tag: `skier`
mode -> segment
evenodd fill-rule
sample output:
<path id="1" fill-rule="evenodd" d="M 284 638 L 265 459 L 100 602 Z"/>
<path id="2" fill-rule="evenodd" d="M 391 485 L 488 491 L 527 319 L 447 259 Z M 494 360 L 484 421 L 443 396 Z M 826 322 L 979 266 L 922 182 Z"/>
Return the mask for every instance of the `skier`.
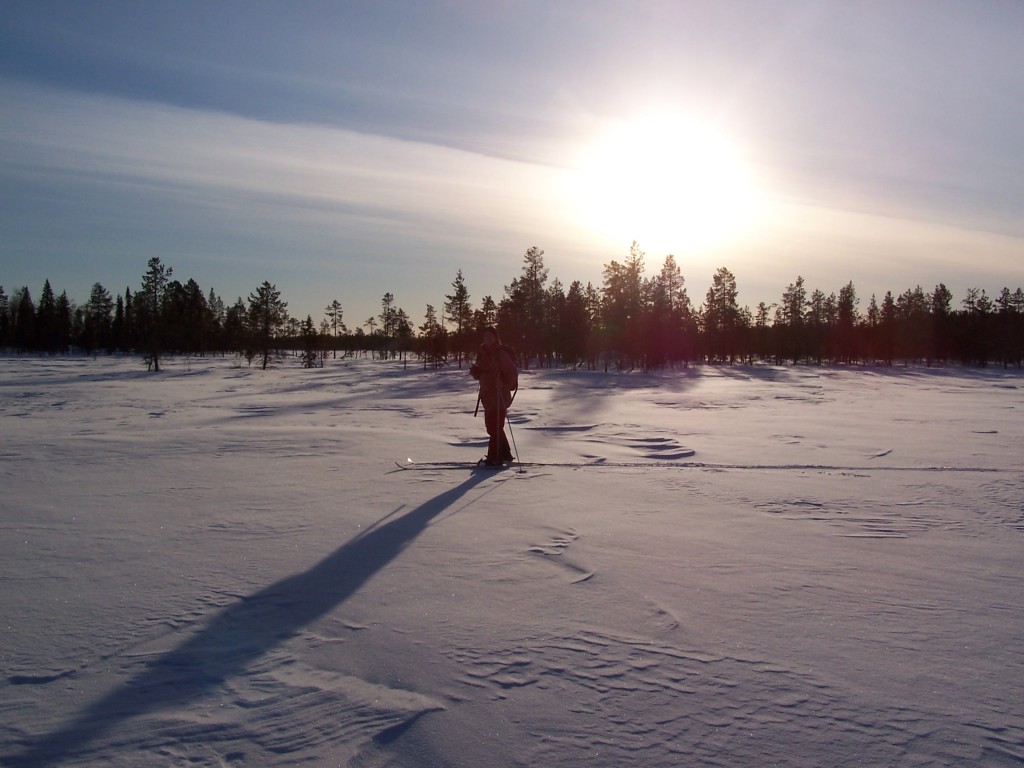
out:
<path id="1" fill-rule="evenodd" d="M 513 393 L 518 387 L 518 371 L 511 351 L 501 343 L 496 328 L 488 327 L 483 330 L 482 339 L 474 364 L 470 368 L 470 375 L 480 383 L 477 408 L 481 403 L 484 408 L 485 424 L 489 439 L 487 456 L 478 463 L 485 466 L 500 466 L 513 460 L 512 453 L 504 431 L 505 418 L 513 397 Z"/>

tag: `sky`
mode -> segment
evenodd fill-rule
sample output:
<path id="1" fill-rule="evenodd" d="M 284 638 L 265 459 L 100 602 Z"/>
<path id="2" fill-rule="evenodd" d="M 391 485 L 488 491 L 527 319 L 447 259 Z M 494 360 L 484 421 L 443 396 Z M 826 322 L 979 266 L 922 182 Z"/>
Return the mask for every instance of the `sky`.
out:
<path id="1" fill-rule="evenodd" d="M 771 0 L 676 2 L 543 1 L 191 2 L 0 0 L 0 283 L 8 293 L 27 285 L 37 298 L 44 279 L 82 304 L 97 281 L 114 293 L 136 288 L 153 256 L 232 303 L 268 280 L 280 290 L 293 316 L 321 320 L 327 305 L 338 299 L 350 328 L 379 313 L 385 292 L 419 325 L 429 303 L 440 311 L 460 269 L 475 307 L 486 294 L 500 301 L 531 247 L 540 247 L 551 279 L 601 286 L 604 264 L 625 260 L 636 240 L 651 276 L 673 255 L 698 306 L 720 266 L 736 275 L 740 305 L 775 302 L 797 277 L 828 294 L 853 281 L 863 312 L 871 295 L 945 284 L 959 301 L 970 287 L 997 293 L 1024 285 L 1024 58 L 1024 4 L 1017 2 Z"/>

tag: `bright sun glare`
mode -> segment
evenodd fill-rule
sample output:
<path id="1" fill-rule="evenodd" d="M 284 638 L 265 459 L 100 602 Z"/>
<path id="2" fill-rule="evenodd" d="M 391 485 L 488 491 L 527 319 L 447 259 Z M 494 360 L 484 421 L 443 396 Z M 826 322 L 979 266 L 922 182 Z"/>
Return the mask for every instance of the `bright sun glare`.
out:
<path id="1" fill-rule="evenodd" d="M 742 234 L 757 216 L 757 197 L 752 176 L 738 149 L 725 134 L 695 121 L 677 118 L 658 118 L 618 123 L 595 140 L 580 156 L 573 200 L 583 224 L 596 234 L 623 242 L 637 241 L 646 249 L 663 249 L 665 253 L 680 254 L 710 247 Z"/>

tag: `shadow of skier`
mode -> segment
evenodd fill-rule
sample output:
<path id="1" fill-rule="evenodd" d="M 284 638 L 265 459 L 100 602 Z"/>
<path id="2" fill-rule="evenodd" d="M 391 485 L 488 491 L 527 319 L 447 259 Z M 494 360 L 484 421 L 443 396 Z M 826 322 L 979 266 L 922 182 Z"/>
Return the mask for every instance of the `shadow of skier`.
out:
<path id="1" fill-rule="evenodd" d="M 20 754 L 3 758 L 3 764 L 13 766 L 41 766 L 67 759 L 129 719 L 199 699 L 317 619 L 343 603 L 393 560 L 424 531 L 428 524 L 491 474 L 475 472 L 470 478 L 399 517 L 384 520 L 355 537 L 307 571 L 285 578 L 220 611 L 191 637 L 153 661 L 127 681 L 82 711 L 75 719 L 63 727 L 32 739 Z"/>

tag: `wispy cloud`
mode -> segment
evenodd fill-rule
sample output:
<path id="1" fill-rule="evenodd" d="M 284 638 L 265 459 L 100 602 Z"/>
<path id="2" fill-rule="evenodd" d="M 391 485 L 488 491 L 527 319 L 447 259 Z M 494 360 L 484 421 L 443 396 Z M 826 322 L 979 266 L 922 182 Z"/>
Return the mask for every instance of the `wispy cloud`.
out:
<path id="1" fill-rule="evenodd" d="M 270 123 L 230 115 L 106 97 L 29 89 L 8 84 L 0 89 L 10 116 L 3 137 L 2 171 L 6 186 L 74 185 L 87 190 L 92 202 L 78 215 L 93 222 L 127 195 L 151 199 L 150 220 L 156 230 L 176 227 L 165 219 L 166 210 L 195 218 L 177 223 L 183 231 L 209 228 L 212 217 L 220 217 L 219 232 L 208 237 L 212 250 L 192 256 L 209 264 L 217 252 L 249 247 L 255 238 L 266 252 L 247 255 L 271 262 L 297 252 L 318 265 L 309 271 L 345 284 L 347 273 L 361 270 L 365 260 L 421 261 L 408 269 L 409 274 L 445 272 L 441 288 L 455 275 L 450 253 L 478 254 L 486 261 L 497 250 L 554 232 L 565 224 L 556 195 L 558 169 L 509 161 L 444 147 L 320 126 Z M 112 229 L 131 228 L 133 221 L 111 222 Z M 380 281 L 380 292 L 395 289 Z"/>

